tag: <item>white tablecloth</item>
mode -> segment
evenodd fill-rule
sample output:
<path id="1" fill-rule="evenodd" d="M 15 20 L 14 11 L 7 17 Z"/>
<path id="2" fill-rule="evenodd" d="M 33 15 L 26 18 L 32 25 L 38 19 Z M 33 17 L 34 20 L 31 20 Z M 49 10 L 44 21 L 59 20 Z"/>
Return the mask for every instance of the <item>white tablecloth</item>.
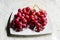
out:
<path id="1" fill-rule="evenodd" d="M 27 1 L 23 0 L 22 1 L 20 0 L 0 0 L 0 40 L 60 40 L 60 0 L 38 0 L 40 1 L 36 0 L 25 0 Z M 27 2 L 26 1 L 30 3 L 34 2 L 32 1 L 37 2 L 37 5 L 38 3 L 40 7 L 46 10 L 50 17 L 52 24 L 53 31 L 52 35 L 41 36 L 35 37 L 9 37 L 7 36 L 5 28 L 6 28 L 7 22 L 10 15 L 13 10 L 20 7 L 21 6 L 21 5 L 22 4 L 18 4 L 21 2 L 23 1 Z M 22 5 L 25 5 L 27 4 L 28 5 L 27 3 L 24 4 L 23 2 Z M 32 3 L 31 6 L 33 5 Z M 18 5 L 19 5 L 20 5 L 19 7 Z"/>

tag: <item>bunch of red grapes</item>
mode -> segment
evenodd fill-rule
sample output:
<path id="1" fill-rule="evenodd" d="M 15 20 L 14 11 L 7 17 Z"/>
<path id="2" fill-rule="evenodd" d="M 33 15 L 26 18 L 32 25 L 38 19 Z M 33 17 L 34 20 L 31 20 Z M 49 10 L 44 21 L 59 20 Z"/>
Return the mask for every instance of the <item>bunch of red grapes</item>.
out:
<path id="1" fill-rule="evenodd" d="M 14 28 L 12 29 L 18 32 L 23 30 L 24 28 L 28 28 L 32 30 L 33 31 L 38 32 L 42 31 L 45 27 L 47 23 L 47 17 L 46 19 L 47 14 L 46 11 L 42 10 L 42 9 L 37 12 L 35 9 L 31 9 L 30 7 L 28 7 L 21 9 L 19 7 L 17 14 L 14 15 L 14 18 L 11 23 L 11 27 Z"/>

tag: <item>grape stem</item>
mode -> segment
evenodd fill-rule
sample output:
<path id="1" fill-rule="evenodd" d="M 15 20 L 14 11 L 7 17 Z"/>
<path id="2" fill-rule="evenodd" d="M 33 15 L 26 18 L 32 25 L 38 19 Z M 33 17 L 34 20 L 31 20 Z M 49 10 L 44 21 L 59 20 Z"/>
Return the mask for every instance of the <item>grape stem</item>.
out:
<path id="1" fill-rule="evenodd" d="M 40 7 L 36 4 L 34 4 L 33 9 L 36 7 L 40 10 L 42 9 L 40 8 L 38 8 Z"/>

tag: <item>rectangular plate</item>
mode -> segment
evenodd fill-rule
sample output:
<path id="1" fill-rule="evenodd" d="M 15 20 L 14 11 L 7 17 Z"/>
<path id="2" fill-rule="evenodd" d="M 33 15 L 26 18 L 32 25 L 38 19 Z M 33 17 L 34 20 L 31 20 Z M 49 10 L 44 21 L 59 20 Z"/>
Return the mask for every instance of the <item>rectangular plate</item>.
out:
<path id="1" fill-rule="evenodd" d="M 39 32 L 35 32 L 30 30 L 31 29 L 23 29 L 23 31 L 19 32 L 14 31 L 11 27 L 10 29 L 10 34 L 15 35 L 22 35 L 26 36 L 31 35 L 39 35 L 48 34 L 52 33 L 52 24 L 50 19 L 47 14 L 47 21 L 48 19 L 47 25 L 46 25 L 44 30 Z M 15 14 L 11 15 L 13 16 Z M 10 18 L 12 19 L 13 17 Z"/>

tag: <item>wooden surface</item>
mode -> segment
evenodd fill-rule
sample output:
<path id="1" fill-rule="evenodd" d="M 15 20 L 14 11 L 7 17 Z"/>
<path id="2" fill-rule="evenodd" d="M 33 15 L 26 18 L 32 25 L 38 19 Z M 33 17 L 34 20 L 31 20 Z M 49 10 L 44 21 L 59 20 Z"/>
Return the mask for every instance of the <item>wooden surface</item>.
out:
<path id="1" fill-rule="evenodd" d="M 23 0 L 21 1 L 21 0 L 0 0 L 0 40 L 60 40 L 60 12 L 59 9 L 60 9 L 60 6 L 59 3 L 60 3 L 60 1 L 59 0 L 39 0 L 38 2 L 37 0 L 27 0 L 25 1 L 25 0 Z M 19 8 L 21 6 L 21 4 L 18 4 L 22 2 L 26 2 L 25 4 L 22 3 L 22 5 L 26 5 L 26 4 L 28 5 L 27 2 L 29 2 L 31 5 L 34 5 L 32 4 L 32 1 L 33 3 L 35 2 L 40 5 L 39 6 L 47 11 L 48 15 L 50 16 L 52 23 L 53 26 L 52 28 L 53 28 L 53 32 L 52 35 L 43 35 L 43 36 L 36 36 L 36 37 L 8 37 L 6 32 L 6 26 L 7 26 L 8 19 L 12 11 L 13 11 L 14 9 Z M 19 7 L 18 5 L 20 5 Z"/>

